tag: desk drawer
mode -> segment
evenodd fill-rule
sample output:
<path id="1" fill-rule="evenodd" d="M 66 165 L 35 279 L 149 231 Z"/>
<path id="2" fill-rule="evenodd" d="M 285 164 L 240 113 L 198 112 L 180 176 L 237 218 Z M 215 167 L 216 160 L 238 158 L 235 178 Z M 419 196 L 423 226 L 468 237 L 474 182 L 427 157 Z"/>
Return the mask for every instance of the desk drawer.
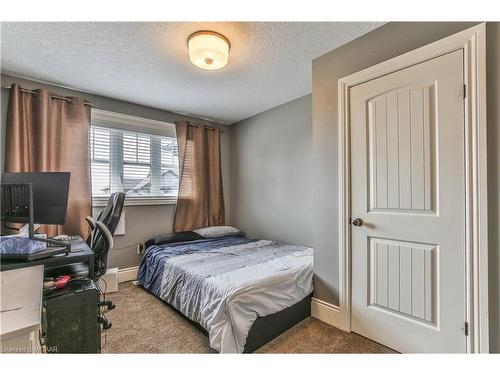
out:
<path id="1" fill-rule="evenodd" d="M 44 265 L 37 265 L 39 266 L 27 267 L 0 272 L 1 288 L 0 311 L 0 319 L 1 335 L 35 325 L 40 324 L 41 318 L 41 309 L 42 291 L 43 275 Z"/>

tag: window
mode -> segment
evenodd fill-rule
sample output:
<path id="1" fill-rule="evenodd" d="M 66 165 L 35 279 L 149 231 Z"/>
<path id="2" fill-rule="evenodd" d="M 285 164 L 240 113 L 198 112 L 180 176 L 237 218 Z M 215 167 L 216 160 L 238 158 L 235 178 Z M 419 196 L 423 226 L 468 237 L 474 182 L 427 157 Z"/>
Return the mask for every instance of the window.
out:
<path id="1" fill-rule="evenodd" d="M 94 198 L 105 200 L 112 192 L 123 191 L 127 193 L 127 200 L 168 199 L 176 198 L 179 184 L 178 151 L 176 137 L 148 133 L 151 129 L 146 129 L 139 131 L 128 130 L 133 124 L 134 117 L 115 114 L 103 113 L 99 110 L 97 114 L 92 113 L 92 123 L 90 131 L 90 143 L 92 186 L 92 194 Z M 126 117 L 126 121 L 122 124 L 124 128 L 117 128 L 116 123 L 120 116 Z M 140 119 L 142 123 L 136 124 L 136 128 L 144 125 L 145 119 Z M 171 132 L 173 125 L 161 123 L 161 126 L 168 125 Z M 113 117 L 111 122 L 109 116 Z"/>

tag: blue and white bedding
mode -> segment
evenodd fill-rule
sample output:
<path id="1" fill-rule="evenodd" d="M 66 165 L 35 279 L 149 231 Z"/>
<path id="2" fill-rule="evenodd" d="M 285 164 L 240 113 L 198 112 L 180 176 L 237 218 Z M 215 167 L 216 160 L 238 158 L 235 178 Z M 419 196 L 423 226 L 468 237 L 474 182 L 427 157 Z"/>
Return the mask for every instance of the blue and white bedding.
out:
<path id="1" fill-rule="evenodd" d="M 138 279 L 145 288 L 174 307 L 187 317 L 203 326 L 209 333 L 210 346 L 222 353 L 242 353 L 248 333 L 255 319 L 280 311 L 300 301 L 313 291 L 312 249 L 265 240 L 249 240 L 242 236 L 230 236 L 163 245 L 153 245 L 148 248 L 139 269 Z"/>

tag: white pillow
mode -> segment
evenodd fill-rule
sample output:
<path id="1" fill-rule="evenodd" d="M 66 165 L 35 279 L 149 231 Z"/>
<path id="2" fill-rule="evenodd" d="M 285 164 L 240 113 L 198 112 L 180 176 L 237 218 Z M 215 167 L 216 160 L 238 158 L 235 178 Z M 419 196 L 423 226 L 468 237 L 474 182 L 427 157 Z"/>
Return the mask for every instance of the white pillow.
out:
<path id="1" fill-rule="evenodd" d="M 228 236 L 240 234 L 240 230 L 236 228 L 229 226 L 212 226 L 210 227 L 200 228 L 193 231 L 204 237 L 209 238 L 215 238 Z"/>

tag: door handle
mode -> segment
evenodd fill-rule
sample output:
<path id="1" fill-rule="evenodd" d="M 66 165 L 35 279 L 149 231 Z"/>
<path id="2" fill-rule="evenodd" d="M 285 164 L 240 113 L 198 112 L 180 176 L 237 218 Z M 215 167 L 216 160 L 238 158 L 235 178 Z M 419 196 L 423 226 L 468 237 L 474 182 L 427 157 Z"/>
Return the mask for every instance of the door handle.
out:
<path id="1" fill-rule="evenodd" d="M 359 226 L 358 227 L 363 225 L 363 220 L 360 218 L 356 218 L 352 220 L 352 224 L 355 226 Z"/>

